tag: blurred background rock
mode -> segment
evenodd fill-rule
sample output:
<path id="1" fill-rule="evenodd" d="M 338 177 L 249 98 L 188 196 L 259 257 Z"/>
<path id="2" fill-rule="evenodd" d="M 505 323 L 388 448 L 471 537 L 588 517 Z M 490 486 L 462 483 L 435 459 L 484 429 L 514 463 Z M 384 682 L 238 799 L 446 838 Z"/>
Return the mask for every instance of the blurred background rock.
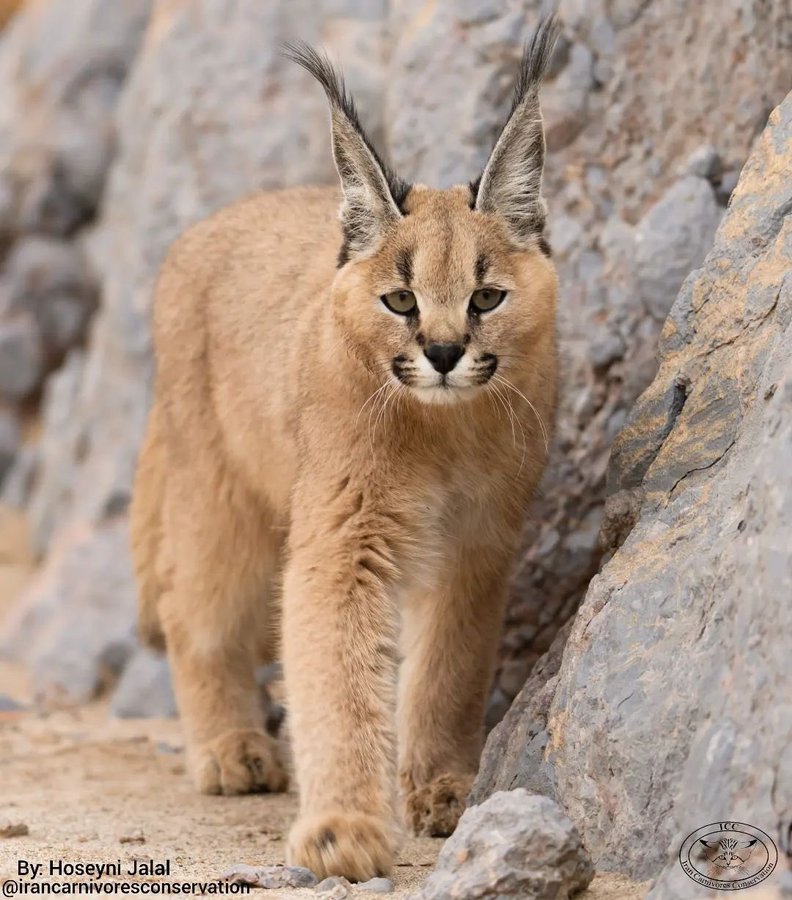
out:
<path id="1" fill-rule="evenodd" d="M 152 366 L 148 321 L 152 283 L 168 244 L 190 223 L 252 189 L 334 180 L 324 97 L 306 75 L 278 55 L 281 41 L 299 38 L 325 47 L 341 62 L 372 136 L 404 177 L 443 186 L 476 177 L 504 119 L 520 47 L 538 18 L 539 0 L 281 0 L 30 0 L 13 16 L 14 3 L 0 3 L 0 19 L 11 16 L 0 37 L 0 472 L 4 504 L 24 511 L 39 572 L 0 624 L 0 651 L 29 665 L 41 700 L 77 704 L 109 690 L 121 716 L 173 712 L 164 662 L 137 649 L 126 515 L 134 463 L 149 400 Z M 637 396 L 653 380 L 659 331 L 684 280 L 704 261 L 748 153 L 770 112 L 792 86 L 792 28 L 789 0 L 563 0 L 563 34 L 543 97 L 549 144 L 546 191 L 551 211 L 551 237 L 561 281 L 560 334 L 564 385 L 551 466 L 530 514 L 489 710 L 490 725 L 499 719 L 563 624 L 573 615 L 602 558 L 599 543 L 610 448 Z"/>

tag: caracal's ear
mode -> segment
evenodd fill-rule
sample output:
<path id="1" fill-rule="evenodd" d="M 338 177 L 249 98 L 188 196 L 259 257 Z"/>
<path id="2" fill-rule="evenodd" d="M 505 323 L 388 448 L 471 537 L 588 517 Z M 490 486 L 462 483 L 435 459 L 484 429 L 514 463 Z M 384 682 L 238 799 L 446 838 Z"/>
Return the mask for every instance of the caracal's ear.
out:
<path id="1" fill-rule="evenodd" d="M 323 87 L 330 105 L 333 155 L 340 179 L 344 197 L 339 213 L 344 235 L 344 243 L 339 258 L 339 266 L 355 256 L 364 256 L 370 253 L 383 233 L 402 217 L 402 205 L 411 186 L 398 178 L 380 159 L 362 127 L 353 101 L 340 74 L 336 72 L 328 58 L 305 43 L 284 45 L 285 54 L 315 77 Z"/>
<path id="2" fill-rule="evenodd" d="M 542 235 L 545 223 L 546 209 L 541 192 L 545 147 L 544 131 L 539 99 L 539 88 L 551 58 L 560 30 L 556 16 L 553 10 L 540 23 L 524 49 L 510 114 L 480 178 L 471 184 L 472 204 L 474 209 L 499 215 L 503 218 L 514 241 L 519 247 L 527 247 L 534 243 L 546 248 Z"/>

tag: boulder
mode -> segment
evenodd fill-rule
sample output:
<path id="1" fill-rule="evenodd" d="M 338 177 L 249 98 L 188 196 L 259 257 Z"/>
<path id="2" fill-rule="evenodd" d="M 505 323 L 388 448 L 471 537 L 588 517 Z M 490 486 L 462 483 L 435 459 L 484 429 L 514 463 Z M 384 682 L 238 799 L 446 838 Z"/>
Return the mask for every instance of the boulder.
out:
<path id="1" fill-rule="evenodd" d="M 552 900 L 565 900 L 586 888 L 593 878 L 594 870 L 590 857 L 583 846 L 578 832 L 556 803 L 546 797 L 520 789 L 495 793 L 483 803 L 465 811 L 454 832 L 441 849 L 435 868 L 424 884 L 419 896 L 420 900 Z"/>
<path id="2" fill-rule="evenodd" d="M 792 558 L 788 549 L 792 526 L 792 275 L 792 94 L 774 112 L 743 173 L 704 266 L 687 279 L 662 330 L 659 373 L 636 404 L 614 444 L 602 541 L 613 555 L 591 583 L 570 634 L 558 673 L 536 710 L 536 687 L 529 682 L 517 702 L 527 711 L 516 718 L 523 736 L 512 742 L 498 730 L 490 737 L 474 799 L 482 798 L 509 778 L 536 784 L 558 800 L 575 823 L 598 868 L 624 872 L 637 879 L 658 877 L 650 896 L 662 900 L 699 897 L 697 885 L 683 873 L 676 858 L 685 836 L 711 821 L 737 820 L 755 825 L 787 846 L 792 818 L 792 699 L 788 690 L 789 636 L 792 632 Z"/>

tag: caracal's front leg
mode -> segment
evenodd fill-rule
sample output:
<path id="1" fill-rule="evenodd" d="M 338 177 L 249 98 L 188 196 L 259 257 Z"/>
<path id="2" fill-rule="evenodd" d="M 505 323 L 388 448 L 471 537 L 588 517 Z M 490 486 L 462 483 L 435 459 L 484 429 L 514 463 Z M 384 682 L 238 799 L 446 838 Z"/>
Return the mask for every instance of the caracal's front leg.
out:
<path id="1" fill-rule="evenodd" d="M 463 810 L 477 768 L 483 740 L 483 719 L 501 627 L 512 555 L 501 547 L 461 546 L 446 570 L 438 573 L 435 590 L 418 587 L 410 591 L 403 613 L 402 649 L 404 654 L 399 693 L 399 776 L 408 826 L 416 833 L 443 837 L 452 833 Z"/>
<path id="2" fill-rule="evenodd" d="M 314 470 L 310 482 L 296 486 L 289 542 L 290 557 L 284 581 L 283 602 L 283 662 L 290 727 L 300 799 L 300 815 L 291 832 L 288 851 L 290 862 L 311 868 L 319 877 L 342 875 L 352 880 L 364 880 L 391 871 L 397 834 L 395 718 L 396 618 L 392 595 L 400 523 L 366 483 L 355 483 L 341 473 L 326 477 L 322 483 Z"/>

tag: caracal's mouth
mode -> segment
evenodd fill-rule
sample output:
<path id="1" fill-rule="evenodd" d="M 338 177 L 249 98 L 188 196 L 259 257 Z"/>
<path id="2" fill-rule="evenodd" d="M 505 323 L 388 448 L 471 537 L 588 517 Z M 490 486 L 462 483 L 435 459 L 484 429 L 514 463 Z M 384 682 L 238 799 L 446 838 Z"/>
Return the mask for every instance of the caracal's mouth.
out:
<path id="1" fill-rule="evenodd" d="M 430 405 L 449 405 L 466 401 L 478 393 L 484 385 L 473 383 L 452 383 L 444 376 L 433 385 L 424 385 L 412 384 L 406 385 L 408 389 L 420 402 Z"/>

